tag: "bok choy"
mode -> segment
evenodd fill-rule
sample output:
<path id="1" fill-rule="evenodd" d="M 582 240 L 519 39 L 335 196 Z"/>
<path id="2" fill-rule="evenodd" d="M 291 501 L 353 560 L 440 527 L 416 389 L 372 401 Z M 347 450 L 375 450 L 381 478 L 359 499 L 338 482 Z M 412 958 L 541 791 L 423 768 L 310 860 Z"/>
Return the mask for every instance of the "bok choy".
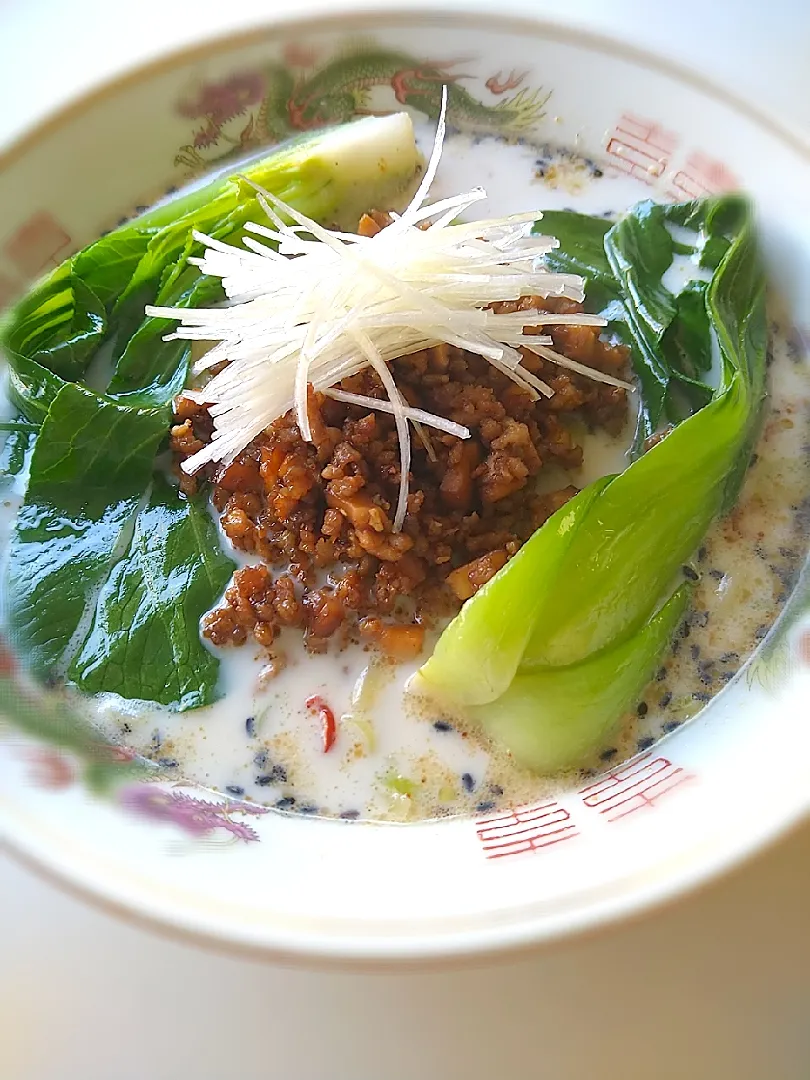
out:
<path id="1" fill-rule="evenodd" d="M 368 207 L 395 208 L 406 201 L 420 174 L 420 160 L 408 115 L 398 114 L 308 134 L 242 166 L 239 177 L 225 175 L 158 206 L 69 258 L 35 287 L 6 318 L 0 332 L 0 345 L 9 365 L 10 392 L 26 426 L 24 437 L 34 439 L 28 488 L 10 548 L 4 613 L 20 660 L 40 679 L 64 679 L 89 692 L 111 692 L 185 709 L 207 704 L 216 697 L 218 661 L 200 642 L 198 623 L 221 593 L 233 569 L 203 501 L 183 496 L 164 476 L 159 458 L 169 432 L 172 400 L 187 382 L 191 343 L 162 340 L 172 324 L 143 314 L 147 304 L 184 306 L 216 303 L 224 297 L 218 280 L 205 277 L 188 258 L 203 253 L 195 231 L 223 241 L 236 240 L 245 222 L 260 215 L 254 183 L 321 223 L 351 227 Z"/>
<path id="2" fill-rule="evenodd" d="M 433 654 L 414 679 L 414 689 L 466 710 L 526 766 L 545 771 L 576 765 L 601 744 L 649 680 L 686 607 L 689 587 L 680 574 L 717 514 L 735 503 L 756 436 L 764 399 L 766 336 L 764 277 L 758 257 L 750 206 L 738 197 L 721 197 L 671 207 L 644 202 L 615 225 L 576 214 L 546 214 L 541 225 L 558 236 L 561 247 L 548 258 L 554 269 L 583 274 L 591 301 L 602 308 L 613 330 L 630 345 L 643 399 L 634 460 L 623 473 L 596 481 L 559 510 L 463 608 L 441 637 Z M 712 273 L 708 282 L 696 278 L 676 297 L 662 282 L 678 248 Z M 673 239 L 672 224 L 694 231 L 688 246 Z M 715 355 L 721 368 L 713 388 L 709 369 Z M 643 453 L 645 440 L 653 434 L 660 439 Z"/>

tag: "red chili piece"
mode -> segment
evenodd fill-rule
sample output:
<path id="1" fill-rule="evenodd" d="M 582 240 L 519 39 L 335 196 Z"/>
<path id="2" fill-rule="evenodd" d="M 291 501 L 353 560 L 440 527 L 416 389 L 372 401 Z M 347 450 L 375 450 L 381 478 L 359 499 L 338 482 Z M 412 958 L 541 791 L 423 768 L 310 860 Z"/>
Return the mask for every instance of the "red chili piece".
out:
<path id="1" fill-rule="evenodd" d="M 336 740 L 336 723 L 333 711 L 319 695 L 312 695 L 306 701 L 307 708 L 318 713 L 321 723 L 323 752 L 327 753 L 332 747 Z"/>

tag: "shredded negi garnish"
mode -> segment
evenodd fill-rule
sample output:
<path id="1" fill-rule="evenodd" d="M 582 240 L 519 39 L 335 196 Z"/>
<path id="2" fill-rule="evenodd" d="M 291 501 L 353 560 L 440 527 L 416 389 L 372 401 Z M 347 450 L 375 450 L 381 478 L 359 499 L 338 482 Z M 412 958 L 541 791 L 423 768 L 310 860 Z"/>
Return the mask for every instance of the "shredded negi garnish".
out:
<path id="1" fill-rule="evenodd" d="M 248 221 L 246 231 L 271 242 L 272 247 L 246 235 L 243 249 L 194 232 L 207 251 L 195 262 L 206 275 L 221 278 L 229 305 L 205 309 L 147 307 L 147 315 L 179 319 L 181 326 L 166 338 L 219 342 L 194 365 L 196 376 L 224 364 L 201 389 L 186 394 L 207 405 L 214 424 L 212 441 L 181 464 L 188 474 L 211 462 L 230 462 L 275 420 L 294 407 L 302 438 L 313 441 L 307 407 L 307 387 L 394 414 L 400 449 L 400 483 L 393 531 L 400 531 L 407 509 L 410 450 L 409 420 L 425 443 L 422 424 L 467 439 L 470 430 L 441 416 L 407 408 L 389 367 L 390 360 L 443 343 L 480 355 L 534 398 L 553 395 L 551 387 L 523 366 L 521 348 L 595 380 L 630 390 L 628 382 L 571 360 L 552 349 L 552 337 L 526 332 L 526 312 L 498 313 L 490 305 L 528 295 L 583 300 L 583 279 L 577 275 L 551 273 L 541 260 L 558 245 L 554 238 L 530 233 L 540 214 L 533 212 L 466 224 L 451 224 L 464 211 L 487 196 L 481 188 L 423 206 L 440 160 L 445 125 L 443 104 L 433 151 L 421 184 L 407 209 L 373 237 L 328 230 L 270 193 L 252 184 L 273 228 Z M 390 400 L 350 397 L 335 387 L 346 378 L 370 367 L 376 372 Z M 555 324 L 607 325 L 599 315 L 532 313 L 532 327 Z"/>

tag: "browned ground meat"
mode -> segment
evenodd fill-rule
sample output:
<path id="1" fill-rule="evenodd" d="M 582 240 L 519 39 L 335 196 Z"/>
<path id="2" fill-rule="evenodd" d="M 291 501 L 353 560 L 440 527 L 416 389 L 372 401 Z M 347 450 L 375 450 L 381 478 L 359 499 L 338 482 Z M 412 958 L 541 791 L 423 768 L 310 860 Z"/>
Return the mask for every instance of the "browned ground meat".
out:
<path id="1" fill-rule="evenodd" d="M 224 531 L 236 548 L 256 555 L 261 563 L 236 571 L 222 606 L 205 616 L 202 632 L 216 645 L 243 644 L 250 636 L 272 651 L 279 628 L 302 629 L 309 647 L 318 650 L 339 631 L 341 642 L 357 631 L 396 659 L 419 654 L 427 616 L 452 613 L 506 563 L 526 539 L 578 489 L 570 485 L 539 495 L 533 482 L 545 465 L 578 468 L 583 454 L 562 418 L 565 414 L 617 434 L 627 419 L 626 392 L 567 371 L 527 352 L 524 363 L 553 387 L 555 396 L 535 401 L 482 358 L 444 344 L 392 362 L 396 383 L 409 404 L 466 425 L 473 436 L 464 441 L 431 429 L 413 433 L 407 517 L 399 534 L 391 530 L 399 484 L 399 449 L 393 417 L 310 392 L 309 411 L 313 443 L 304 443 L 291 412 L 273 423 L 232 464 L 207 470 Z M 598 328 L 565 326 L 550 330 L 557 350 L 583 363 L 616 374 L 627 374 L 628 350 L 601 341 Z M 211 439 L 212 423 L 204 407 L 179 398 L 171 443 L 178 462 Z M 378 398 L 386 396 L 375 373 L 366 371 L 341 383 L 342 389 Z M 581 310 L 571 301 L 528 299 L 499 305 L 499 310 Z M 369 231 L 383 225 L 371 215 L 360 227 Z M 182 482 L 189 491 L 198 481 L 189 477 Z"/>

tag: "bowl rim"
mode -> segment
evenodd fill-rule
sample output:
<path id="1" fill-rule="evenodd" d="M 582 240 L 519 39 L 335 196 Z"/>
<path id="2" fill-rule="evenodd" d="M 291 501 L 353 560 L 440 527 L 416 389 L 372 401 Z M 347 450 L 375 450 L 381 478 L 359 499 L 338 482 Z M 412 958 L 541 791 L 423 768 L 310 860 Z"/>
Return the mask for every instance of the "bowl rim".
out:
<path id="1" fill-rule="evenodd" d="M 374 7 L 355 0 L 345 0 L 345 6 L 339 14 L 315 10 L 300 17 L 279 12 L 234 32 L 209 34 L 195 43 L 170 49 L 142 62 L 127 66 L 120 75 L 105 79 L 56 109 L 50 110 L 27 130 L 11 138 L 5 146 L 0 141 L 0 172 L 58 128 L 81 115 L 106 97 L 171 69 L 180 62 L 201 60 L 231 48 L 236 49 L 254 43 L 256 36 L 280 28 L 293 32 L 317 26 L 323 30 L 338 29 L 349 22 L 363 20 L 364 29 L 372 29 L 366 23 L 406 23 L 417 17 L 438 24 L 464 19 L 467 25 L 496 26 L 516 32 L 543 33 L 560 42 L 579 41 L 592 50 L 611 53 L 636 64 L 691 84 L 694 88 L 737 111 L 789 144 L 793 149 L 810 158 L 810 133 L 793 126 L 771 111 L 730 90 L 695 68 L 645 47 L 629 44 L 603 32 L 590 30 L 580 23 L 510 11 L 496 13 L 482 8 L 473 0 L 434 4 L 428 0 L 378 0 Z"/>
<path id="2" fill-rule="evenodd" d="M 729 875 L 773 845 L 797 831 L 810 817 L 810 807 L 800 806 L 778 819 L 766 821 L 757 831 L 737 836 L 736 842 L 720 845 L 716 839 L 702 846 L 696 854 L 681 855 L 615 883 L 606 896 L 586 897 L 573 912 L 554 912 L 551 918 L 534 908 L 522 915 L 520 909 L 486 927 L 447 933 L 379 936 L 372 939 L 356 934 L 335 938 L 285 930 L 272 936 L 238 937 L 197 912 L 192 919 L 177 904 L 163 903 L 157 895 L 150 904 L 124 894 L 126 886 L 119 889 L 104 888 L 86 868 L 31 848 L 22 836 L 3 836 L 0 849 L 64 894 L 90 903 L 93 907 L 132 926 L 227 955 L 318 970 L 381 971 L 408 968 L 422 970 L 455 967 L 513 957 L 528 950 L 538 950 L 597 935 L 614 925 L 636 922 Z"/>
<path id="3" fill-rule="evenodd" d="M 548 920 L 534 913 L 522 919 L 519 910 L 506 921 L 456 935 L 370 939 L 350 936 L 338 941 L 319 940 L 304 932 L 297 937 L 282 929 L 275 941 L 239 942 L 224 929 L 183 920 L 183 913 L 157 901 L 149 911 L 139 899 L 118 897 L 81 870 L 26 843 L 24 826 L 16 832 L 3 828 L 2 845 L 15 859 L 69 895 L 78 896 L 130 924 L 236 956 L 297 963 L 310 967 L 379 968 L 387 964 L 401 966 L 460 964 L 595 933 L 615 922 L 636 919 L 730 872 L 810 818 L 810 807 L 798 803 L 792 812 L 782 810 L 758 830 L 723 848 L 713 844 L 668 868 L 665 862 L 651 871 L 652 879 L 597 902 L 582 904 L 576 912 Z M 468 0 L 452 4 L 396 0 L 390 5 L 381 0 L 373 7 L 348 0 L 339 12 L 314 10 L 302 15 L 281 12 L 254 21 L 237 31 L 208 33 L 195 43 L 169 49 L 128 67 L 118 76 L 107 78 L 46 115 L 0 147 L 0 172 L 7 168 L 64 125 L 79 119 L 99 102 L 181 65 L 254 44 L 257 36 L 280 28 L 288 33 L 397 26 L 418 20 L 442 26 L 463 20 L 465 26 L 541 36 L 558 43 L 570 43 L 626 61 L 684 83 L 742 115 L 810 161 L 810 136 L 688 65 L 576 22 L 509 11 L 496 13 Z"/>

